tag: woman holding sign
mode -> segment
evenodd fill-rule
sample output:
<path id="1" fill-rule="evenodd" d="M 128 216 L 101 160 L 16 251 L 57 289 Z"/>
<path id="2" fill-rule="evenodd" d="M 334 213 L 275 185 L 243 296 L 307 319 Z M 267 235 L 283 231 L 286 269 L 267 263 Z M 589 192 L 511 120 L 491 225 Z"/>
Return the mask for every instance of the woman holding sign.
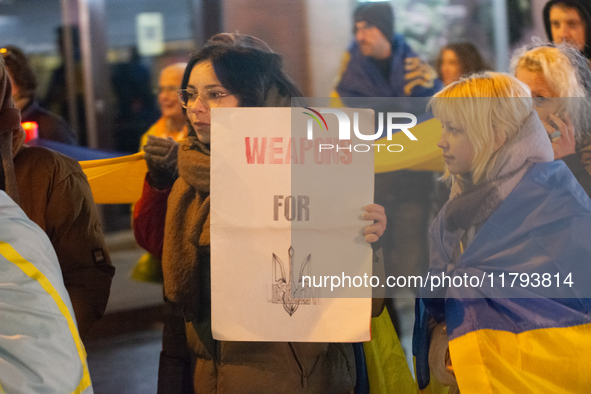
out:
<path id="1" fill-rule="evenodd" d="M 329 393 L 347 393 L 353 390 L 355 382 L 355 364 L 351 345 L 334 343 L 230 342 L 221 342 L 213 339 L 211 329 L 210 240 L 209 226 L 210 220 L 210 138 L 211 108 L 226 107 L 290 107 L 292 97 L 302 96 L 300 91 L 283 72 L 280 56 L 273 53 L 256 38 L 241 36 L 237 43 L 235 35 L 225 35 L 230 39 L 210 43 L 190 59 L 186 69 L 179 95 L 189 121 L 189 138 L 178 147 L 172 145 L 151 152 L 162 165 L 150 170 L 148 177 L 162 177 L 165 181 L 156 180 L 155 184 L 170 185 L 177 167 L 179 176 L 171 190 L 168 199 L 163 246 L 163 263 L 165 295 L 171 302 L 181 306 L 186 321 L 187 339 L 194 360 L 193 387 L 195 392 L 288 393 L 324 392 Z M 367 242 L 376 242 L 385 230 L 385 215 L 382 207 L 370 204 L 363 219 L 376 221 L 364 229 Z M 136 238 L 138 233 L 138 220 L 151 214 L 145 201 L 136 206 Z M 177 151 L 178 166 L 170 165 Z M 145 218 L 141 227 L 147 227 Z"/>

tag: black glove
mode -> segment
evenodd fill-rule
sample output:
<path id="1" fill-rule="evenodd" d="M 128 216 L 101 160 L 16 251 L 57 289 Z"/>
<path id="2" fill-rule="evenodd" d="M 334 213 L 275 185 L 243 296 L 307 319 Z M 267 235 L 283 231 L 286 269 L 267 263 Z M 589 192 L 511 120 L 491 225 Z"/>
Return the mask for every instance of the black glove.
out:
<path id="1" fill-rule="evenodd" d="M 149 135 L 146 145 L 143 148 L 145 152 L 145 158 L 148 168 L 148 182 L 155 188 L 160 190 L 170 188 L 178 177 L 177 161 L 179 144 L 170 138 L 165 139 Z"/>

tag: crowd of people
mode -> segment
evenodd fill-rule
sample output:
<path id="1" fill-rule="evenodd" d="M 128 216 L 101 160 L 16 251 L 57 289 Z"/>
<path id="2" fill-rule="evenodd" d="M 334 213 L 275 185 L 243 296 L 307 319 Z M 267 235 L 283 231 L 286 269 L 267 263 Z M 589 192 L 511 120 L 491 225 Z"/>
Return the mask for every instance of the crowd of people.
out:
<path id="1" fill-rule="evenodd" d="M 584 281 L 591 250 L 588 237 L 591 220 L 591 6 L 582 0 L 549 0 L 542 12 L 549 42 L 539 42 L 513 52 L 511 74 L 494 72 L 471 42 L 452 43 L 442 48 L 433 68 L 421 59 L 394 29 L 394 13 L 389 3 L 363 3 L 353 12 L 354 32 L 332 95 L 346 104 L 351 97 L 430 97 L 427 109 L 442 125 L 439 143 L 446 169 L 440 179 L 448 186 L 445 204 L 430 221 L 430 202 L 419 204 L 411 188 L 434 192 L 434 176 L 400 170 L 393 179 L 391 200 L 365 206 L 363 234 L 374 250 L 374 264 L 385 252 L 387 265 L 406 264 L 388 233 L 416 227 L 419 250 L 428 252 L 428 276 L 450 276 L 522 273 L 528 275 L 582 273 L 577 280 Z M 210 172 L 211 108 L 288 107 L 303 94 L 283 70 L 282 58 L 260 39 L 236 33 L 220 33 L 211 39 L 185 63 L 175 63 L 162 69 L 157 90 L 162 117 L 142 136 L 140 144 L 148 167 L 141 198 L 134 207 L 133 228 L 137 243 L 148 252 L 140 262 L 154 267 L 163 284 L 165 304 L 163 342 L 158 375 L 158 393 L 389 393 L 395 388 L 370 377 L 372 369 L 396 370 L 376 362 L 371 348 L 359 344 L 217 341 L 212 334 L 210 263 Z M 64 120 L 40 107 L 36 92 L 37 83 L 25 55 L 13 45 L 0 49 L 0 155 L 2 159 L 0 202 L 0 272 L 0 392 L 93 392 L 82 342 L 105 310 L 114 271 L 88 181 L 77 162 L 49 149 L 25 146 L 21 120 L 31 119 L 39 124 L 39 137 L 72 145 L 76 136 Z M 591 391 L 591 376 L 583 369 L 591 360 L 591 297 L 579 286 L 547 294 L 533 286 L 504 294 L 474 287 L 423 288 L 417 295 L 413 347 L 416 364 L 416 385 L 408 392 L 539 392 L 582 393 Z M 386 316 L 397 326 L 395 312 L 384 315 L 385 301 L 375 298 L 372 310 L 374 319 Z M 397 335 L 376 324 L 371 340 Z M 405 215 L 412 204 L 418 204 L 419 216 Z"/>

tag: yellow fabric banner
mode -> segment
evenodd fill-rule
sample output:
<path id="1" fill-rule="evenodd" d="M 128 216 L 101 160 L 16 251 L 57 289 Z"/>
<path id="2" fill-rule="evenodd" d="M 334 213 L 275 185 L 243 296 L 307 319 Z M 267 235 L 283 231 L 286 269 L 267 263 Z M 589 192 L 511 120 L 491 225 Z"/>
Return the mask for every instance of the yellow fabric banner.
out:
<path id="1" fill-rule="evenodd" d="M 100 204 L 132 204 L 138 201 L 141 196 L 144 179 L 147 171 L 147 166 L 144 158 L 144 152 L 140 152 L 135 154 L 131 155 L 107 159 L 83 161 L 79 162 L 88 179 L 94 198 L 95 203 Z"/>
<path id="2" fill-rule="evenodd" d="M 444 163 L 441 149 L 436 146 L 441 136 L 441 130 L 442 126 L 439 120 L 433 118 L 420 123 L 411 129 L 412 133 L 417 139 L 417 141 L 412 141 L 402 132 L 395 133 L 390 141 L 383 138 L 375 142 L 375 144 L 398 144 L 403 146 L 403 151 L 398 153 L 390 152 L 384 146 L 375 148 L 375 173 L 381 173 L 399 170 L 432 171 L 438 171 L 442 172 L 444 169 Z"/>

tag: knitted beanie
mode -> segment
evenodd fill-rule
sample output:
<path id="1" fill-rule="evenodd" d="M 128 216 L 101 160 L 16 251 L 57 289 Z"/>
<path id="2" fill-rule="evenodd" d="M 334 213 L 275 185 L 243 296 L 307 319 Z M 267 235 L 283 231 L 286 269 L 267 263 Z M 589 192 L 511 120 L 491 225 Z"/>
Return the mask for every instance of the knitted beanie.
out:
<path id="1" fill-rule="evenodd" d="M 394 30 L 394 12 L 389 2 L 381 2 L 377 3 L 361 3 L 356 9 L 354 13 L 354 23 L 363 22 L 370 26 L 374 26 L 381 31 L 387 40 L 391 40 Z"/>

